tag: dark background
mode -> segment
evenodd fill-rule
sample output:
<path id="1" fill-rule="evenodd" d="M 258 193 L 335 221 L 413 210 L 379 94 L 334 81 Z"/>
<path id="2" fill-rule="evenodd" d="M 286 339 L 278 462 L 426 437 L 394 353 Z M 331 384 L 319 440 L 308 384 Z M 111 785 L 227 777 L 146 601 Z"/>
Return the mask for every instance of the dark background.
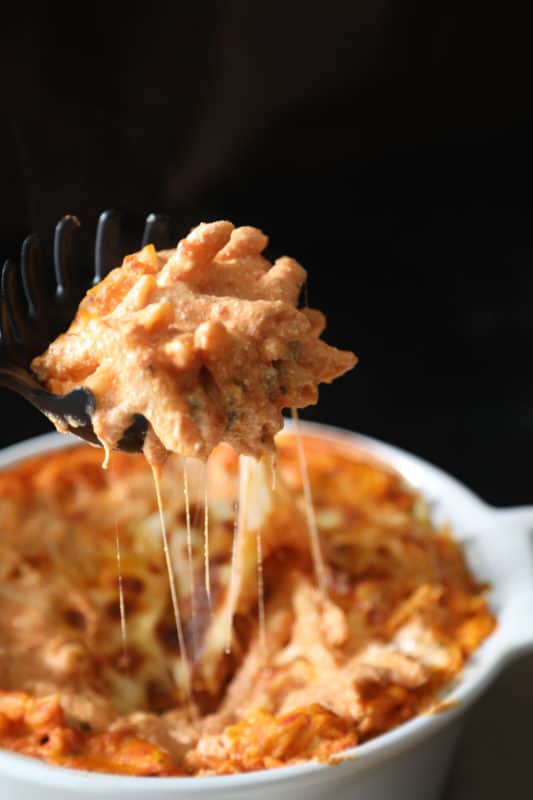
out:
<path id="1" fill-rule="evenodd" d="M 322 391 L 320 405 L 302 416 L 352 428 L 410 449 L 447 469 L 495 504 L 527 503 L 532 500 L 533 404 L 533 219 L 533 115 L 532 10 L 469 4 L 390 2 L 220 2 L 158 3 L 150 8 L 130 3 L 124 12 L 84 5 L 69 13 L 58 4 L 44 4 L 18 20 L 4 21 L 1 59 L 3 124 L 0 128 L 0 178 L 4 196 L 0 218 L 0 255 L 16 256 L 23 236 L 35 230 L 48 242 L 55 223 L 66 211 L 80 216 L 89 242 L 100 210 L 110 207 L 125 209 L 137 225 L 150 210 L 172 213 L 183 232 L 200 220 L 224 218 L 261 227 L 270 235 L 272 253 L 294 255 L 309 270 L 309 302 L 327 311 L 329 342 L 357 351 L 361 361 L 354 372 Z M 49 423 L 22 400 L 1 389 L 0 446 L 51 428 Z"/>

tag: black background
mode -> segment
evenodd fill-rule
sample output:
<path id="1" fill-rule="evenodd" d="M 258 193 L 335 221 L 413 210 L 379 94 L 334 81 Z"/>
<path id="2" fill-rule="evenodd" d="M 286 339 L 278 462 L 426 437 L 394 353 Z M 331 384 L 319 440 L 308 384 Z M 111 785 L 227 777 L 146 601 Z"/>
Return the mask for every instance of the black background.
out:
<path id="1" fill-rule="evenodd" d="M 532 103 L 531 9 L 468 4 L 389 2 L 256 2 L 128 4 L 127 12 L 90 4 L 69 11 L 57 4 L 42 4 L 26 17 L 4 21 L 1 58 L 3 124 L 0 128 L 0 177 L 3 199 L 0 221 L 0 255 L 14 256 L 24 235 L 35 230 L 48 242 L 55 223 L 66 211 L 80 216 L 89 242 L 100 210 L 110 207 L 125 209 L 137 225 L 150 210 L 172 213 L 183 232 L 198 221 L 222 218 L 259 226 L 270 235 L 272 253 L 294 255 L 309 270 L 309 302 L 327 312 L 329 342 L 356 351 L 361 360 L 354 372 L 322 390 L 320 404 L 302 416 L 353 428 L 410 449 L 449 470 L 494 504 L 527 503 L 532 498 L 533 376 L 531 353 L 533 344 Z M 1 389 L 0 445 L 49 429 L 51 425 L 21 399 Z"/>

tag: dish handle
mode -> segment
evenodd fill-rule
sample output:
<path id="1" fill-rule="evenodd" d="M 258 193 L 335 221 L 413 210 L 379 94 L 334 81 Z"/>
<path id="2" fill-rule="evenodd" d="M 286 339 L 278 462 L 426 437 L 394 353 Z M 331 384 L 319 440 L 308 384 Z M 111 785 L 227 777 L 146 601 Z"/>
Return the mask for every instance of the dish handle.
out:
<path id="1" fill-rule="evenodd" d="M 491 537 L 494 544 L 498 543 L 498 558 L 502 566 L 505 564 L 505 571 L 512 608 L 512 620 L 508 629 L 507 656 L 513 656 L 533 650 L 533 506 L 522 506 L 518 507 L 493 509 L 493 531 L 498 535 Z"/>

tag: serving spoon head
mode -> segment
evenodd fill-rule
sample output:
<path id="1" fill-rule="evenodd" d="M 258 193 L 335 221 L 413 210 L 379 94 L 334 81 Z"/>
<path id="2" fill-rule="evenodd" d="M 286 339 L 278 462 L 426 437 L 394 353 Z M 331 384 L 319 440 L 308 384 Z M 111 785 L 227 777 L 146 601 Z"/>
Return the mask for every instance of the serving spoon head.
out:
<path id="1" fill-rule="evenodd" d="M 126 243 L 121 216 L 117 211 L 109 210 L 101 214 L 97 226 L 94 250 L 94 267 L 89 276 L 84 278 L 80 253 L 80 222 L 75 216 L 67 215 L 58 222 L 55 230 L 52 268 L 45 263 L 42 245 L 34 233 L 26 238 L 21 248 L 20 265 L 10 258 L 4 263 L 0 281 L 0 385 L 18 393 L 40 410 L 62 431 L 70 432 L 94 445 L 101 444 L 93 429 L 92 416 L 96 406 L 94 395 L 88 388 L 81 386 L 63 395 L 50 394 L 37 379 L 29 367 L 33 358 L 46 350 L 51 342 L 71 324 L 81 299 L 89 288 L 103 280 L 110 270 L 120 265 L 124 257 L 132 248 Z M 151 242 L 158 249 L 165 249 L 175 245 L 174 225 L 170 217 L 160 214 L 149 214 L 144 225 L 140 248 Z M 132 452 L 142 452 L 148 425 L 145 416 L 134 414 L 116 449 Z"/>

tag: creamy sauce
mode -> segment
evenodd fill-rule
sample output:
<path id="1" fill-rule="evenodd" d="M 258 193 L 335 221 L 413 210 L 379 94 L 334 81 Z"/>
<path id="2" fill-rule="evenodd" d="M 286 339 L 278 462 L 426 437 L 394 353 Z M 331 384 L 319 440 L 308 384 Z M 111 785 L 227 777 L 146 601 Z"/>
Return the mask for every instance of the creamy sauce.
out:
<path id="1" fill-rule="evenodd" d="M 299 424 L 299 419 L 297 410 L 294 407 L 291 411 L 294 424 L 298 456 L 302 482 L 304 503 L 309 535 L 315 574 L 320 593 L 324 600 L 327 596 L 327 576 L 323 557 L 321 549 L 319 532 L 313 502 L 312 492 L 309 477 L 308 467 Z"/>
<path id="2" fill-rule="evenodd" d="M 164 554 L 167 571 L 176 631 L 181 659 L 184 666 L 185 684 L 184 688 L 187 696 L 190 697 L 191 688 L 190 681 L 190 667 L 185 644 L 174 571 L 170 554 L 160 486 L 161 472 L 161 467 L 152 465 L 152 471 L 157 501 L 160 523 L 161 534 Z"/>

